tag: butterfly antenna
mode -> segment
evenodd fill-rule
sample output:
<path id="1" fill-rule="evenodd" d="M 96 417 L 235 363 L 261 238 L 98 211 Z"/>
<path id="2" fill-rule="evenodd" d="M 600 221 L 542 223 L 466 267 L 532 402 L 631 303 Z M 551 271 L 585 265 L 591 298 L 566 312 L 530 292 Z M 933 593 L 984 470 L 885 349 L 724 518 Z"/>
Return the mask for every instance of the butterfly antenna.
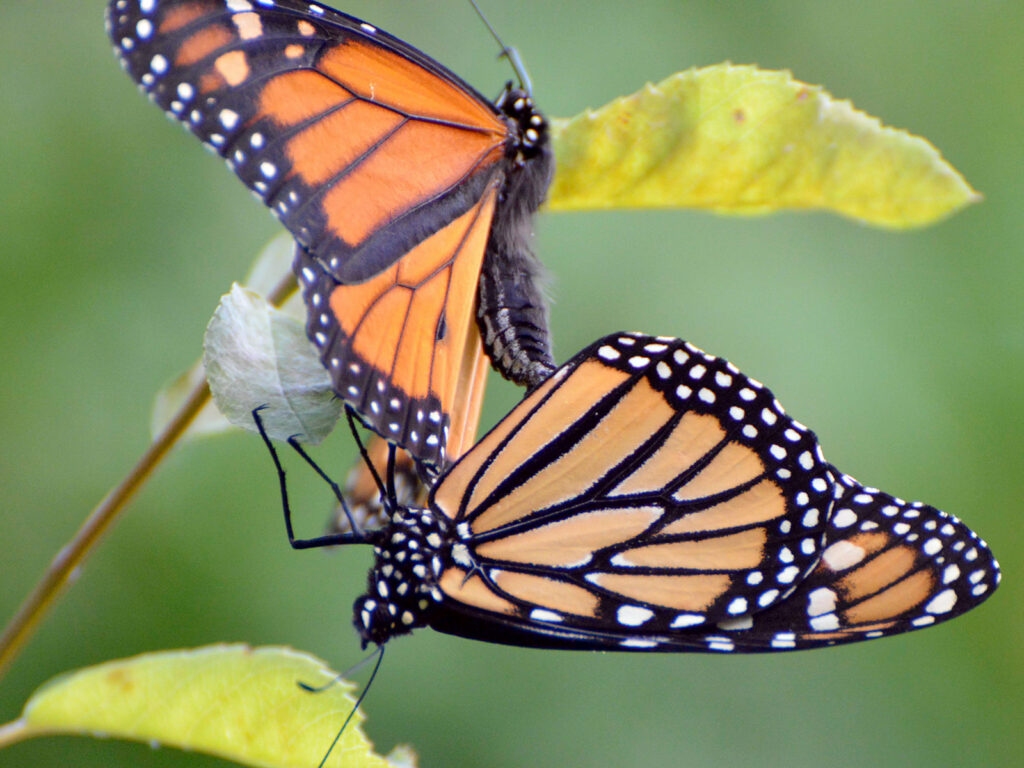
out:
<path id="1" fill-rule="evenodd" d="M 377 661 L 364 688 L 357 699 L 355 704 L 331 743 L 319 764 L 317 768 L 323 768 L 332 751 L 340 739 L 352 718 L 364 700 L 374 680 L 381 665 L 384 653 L 384 646 L 380 645 L 376 653 Z M 301 687 L 312 692 L 318 692 L 324 690 L 335 682 L 337 677 L 327 684 L 316 689 L 310 688 L 300 683 Z M 362 666 L 369 658 L 356 667 Z"/>
<path id="2" fill-rule="evenodd" d="M 379 493 L 382 504 L 390 515 L 392 509 L 385 484 L 373 463 L 356 427 L 356 420 L 361 426 L 366 426 L 352 407 L 346 404 L 346 415 L 350 429 L 364 463 L 373 477 Z"/>
<path id="3" fill-rule="evenodd" d="M 521 87 L 527 94 L 532 95 L 532 83 L 527 72 L 517 49 L 506 45 L 480 8 L 475 0 L 468 0 L 501 49 L 499 58 L 505 57 L 512 67 Z"/>

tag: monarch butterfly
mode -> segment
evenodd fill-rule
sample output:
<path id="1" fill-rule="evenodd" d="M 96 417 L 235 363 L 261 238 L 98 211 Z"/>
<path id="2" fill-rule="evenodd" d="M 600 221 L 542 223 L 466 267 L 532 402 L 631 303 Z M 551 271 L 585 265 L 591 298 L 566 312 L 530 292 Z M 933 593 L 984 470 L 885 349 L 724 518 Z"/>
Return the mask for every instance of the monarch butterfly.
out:
<path id="1" fill-rule="evenodd" d="M 498 643 L 547 648 L 646 651 L 765 652 L 829 646 L 909 631 L 950 619 L 981 603 L 999 584 L 999 568 L 986 544 L 958 519 L 920 502 L 907 502 L 858 482 L 826 462 L 813 432 L 787 415 L 770 391 L 726 361 L 678 339 L 627 333 L 601 338 L 558 369 L 433 483 L 425 508 L 391 504 L 388 524 L 380 531 L 354 531 L 305 542 L 293 539 L 282 468 L 268 437 L 263 435 L 280 474 L 289 537 L 294 547 L 344 543 L 372 543 L 376 554 L 367 593 L 355 602 L 354 621 L 365 648 L 424 625 L 455 635 Z"/>
<path id="2" fill-rule="evenodd" d="M 473 315 L 475 306 L 487 353 L 500 372 L 517 383 L 535 386 L 553 369 L 543 297 L 537 282 L 538 266 L 531 249 L 531 216 L 543 200 L 554 167 L 545 122 L 526 91 L 509 83 L 493 104 L 453 73 L 415 48 L 367 23 L 321 5 L 294 0 L 111 0 L 107 8 L 107 28 L 127 72 L 154 101 L 215 151 L 294 236 L 298 244 L 294 271 L 303 281 L 309 312 L 307 331 L 330 372 L 336 392 L 359 411 L 379 433 L 409 449 L 417 459 L 438 467 L 474 436 L 486 365 Z"/>

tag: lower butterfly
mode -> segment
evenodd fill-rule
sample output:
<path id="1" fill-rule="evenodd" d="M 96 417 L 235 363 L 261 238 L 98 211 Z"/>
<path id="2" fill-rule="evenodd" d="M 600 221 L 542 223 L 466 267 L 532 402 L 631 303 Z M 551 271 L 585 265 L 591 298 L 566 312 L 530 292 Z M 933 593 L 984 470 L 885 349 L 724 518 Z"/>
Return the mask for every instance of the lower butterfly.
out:
<path id="1" fill-rule="evenodd" d="M 823 647 L 906 632 L 953 618 L 981 603 L 999 585 L 999 568 L 985 542 L 956 518 L 921 502 L 907 502 L 858 482 L 826 462 L 813 432 L 788 416 L 769 390 L 727 362 L 678 339 L 619 333 L 593 343 L 551 375 L 433 484 L 425 506 L 405 506 L 385 494 L 386 526 L 372 531 L 354 530 L 292 545 L 368 543 L 376 549 L 367 593 L 355 602 L 355 624 L 366 647 L 422 626 L 483 641 L 546 648 L 651 651 L 761 652 Z"/>

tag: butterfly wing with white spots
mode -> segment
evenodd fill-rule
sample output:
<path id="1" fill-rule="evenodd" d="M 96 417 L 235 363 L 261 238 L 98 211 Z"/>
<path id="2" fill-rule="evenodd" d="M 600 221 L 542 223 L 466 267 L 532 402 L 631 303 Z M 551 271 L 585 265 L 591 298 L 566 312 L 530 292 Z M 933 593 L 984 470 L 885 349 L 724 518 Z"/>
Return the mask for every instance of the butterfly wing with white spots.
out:
<path id="1" fill-rule="evenodd" d="M 356 602 L 356 623 L 365 641 L 379 643 L 422 624 L 453 634 L 499 643 L 572 649 L 737 652 L 777 651 L 831 645 L 908 631 L 956 616 L 981 602 L 998 584 L 998 568 L 985 544 L 956 519 L 920 503 L 909 504 L 857 483 L 826 463 L 813 433 L 787 415 L 769 390 L 725 361 L 677 339 L 621 333 L 596 342 L 554 373 L 435 483 L 426 509 L 398 509 L 386 529 L 372 538 L 379 556 L 370 578 L 370 593 Z"/>

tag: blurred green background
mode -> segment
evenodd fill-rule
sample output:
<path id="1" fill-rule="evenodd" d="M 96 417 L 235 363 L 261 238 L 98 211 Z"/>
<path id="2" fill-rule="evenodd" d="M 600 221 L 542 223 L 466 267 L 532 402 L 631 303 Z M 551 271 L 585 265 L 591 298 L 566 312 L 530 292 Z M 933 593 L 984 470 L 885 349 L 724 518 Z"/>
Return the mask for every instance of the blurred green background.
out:
<path id="1" fill-rule="evenodd" d="M 830 461 L 869 484 L 955 512 L 988 539 L 1004 567 L 1004 587 L 981 609 L 942 627 L 852 647 L 771 657 L 597 654 L 529 651 L 462 641 L 425 630 L 395 642 L 368 702 L 369 732 L 383 750 L 405 741 L 420 751 L 422 766 L 920 766 L 1024 764 L 1024 629 L 1021 522 L 1024 355 L 1024 118 L 1021 2 L 677 2 L 482 2 L 491 20 L 522 51 L 547 114 L 567 117 L 682 69 L 729 60 L 791 70 L 889 123 L 929 138 L 986 199 L 933 229 L 891 234 L 821 213 L 738 219 L 691 212 L 601 212 L 540 216 L 539 249 L 551 273 L 558 358 L 564 359 L 600 334 L 626 329 L 680 335 L 734 362 L 771 386 L 790 412 L 818 432 Z M 146 448 L 152 395 L 198 356 L 203 329 L 218 299 L 279 227 L 223 167 L 137 93 L 112 56 L 102 28 L 102 3 L 6 0 L 0 3 L 0 292 L 3 395 L 0 404 L 0 616 L 5 622 L 86 514 Z M 370 551 L 292 553 L 286 544 L 272 467 L 257 437 L 240 433 L 192 444 L 175 453 L 95 554 L 0 685 L 0 721 L 12 720 L 33 688 L 59 672 L 139 652 L 227 641 L 288 644 L 317 654 L 342 670 L 360 659 L 349 606 L 364 584 Z M 436 56 L 490 95 L 510 76 L 467 3 L 386 1 L 344 7 Z M 0 766 L 215 766 L 219 759 L 117 742 L 64 738 L 30 742 L 0 753 Z M 292 472 L 303 532 L 318 533 L 330 503 L 312 474 Z M 518 398 L 514 388 L 494 380 L 484 418 L 489 426 Z M 341 437 L 317 453 L 325 467 L 341 476 L 351 457 Z"/>

